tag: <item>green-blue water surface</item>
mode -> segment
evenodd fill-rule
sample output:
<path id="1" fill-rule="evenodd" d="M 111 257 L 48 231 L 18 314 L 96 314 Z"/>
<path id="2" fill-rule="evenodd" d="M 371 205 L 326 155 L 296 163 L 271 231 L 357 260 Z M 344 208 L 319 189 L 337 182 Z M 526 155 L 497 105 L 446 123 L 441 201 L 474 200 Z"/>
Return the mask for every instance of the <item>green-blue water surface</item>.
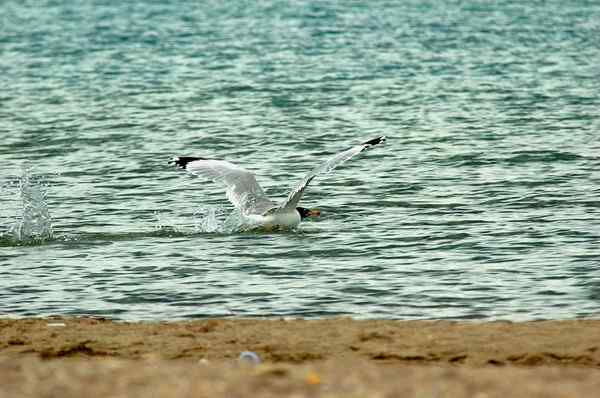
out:
<path id="1" fill-rule="evenodd" d="M 107 316 L 122 319 L 172 319 L 217 316 L 273 316 L 391 318 L 529 319 L 594 317 L 600 315 L 600 2 L 596 1 L 255 1 L 215 1 L 5 0 L 0 8 L 0 315 L 31 316 L 58 314 Z M 231 160 L 255 172 L 268 194 L 280 199 L 314 165 L 348 146 L 381 135 L 389 136 L 386 145 L 358 156 L 331 174 L 316 178 L 301 204 L 322 209 L 322 219 L 303 223 L 298 231 L 282 233 L 226 233 L 215 228 L 231 210 L 222 187 L 186 175 L 166 165 L 172 155 L 194 155 Z"/>

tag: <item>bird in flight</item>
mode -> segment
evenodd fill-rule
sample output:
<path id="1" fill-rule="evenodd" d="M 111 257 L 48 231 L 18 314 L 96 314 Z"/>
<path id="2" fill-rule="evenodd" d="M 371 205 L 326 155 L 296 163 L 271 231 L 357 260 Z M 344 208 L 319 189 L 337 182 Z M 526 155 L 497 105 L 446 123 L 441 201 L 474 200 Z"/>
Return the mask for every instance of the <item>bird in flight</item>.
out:
<path id="1" fill-rule="evenodd" d="M 343 163 L 362 152 L 386 141 L 386 136 L 380 136 L 350 148 L 337 154 L 314 168 L 297 183 L 284 201 L 278 203 L 268 198 L 258 183 L 253 173 L 239 166 L 224 160 L 209 159 L 200 157 L 183 156 L 175 157 L 168 163 L 174 164 L 190 173 L 225 185 L 227 198 L 241 213 L 244 217 L 250 220 L 253 228 L 259 228 L 268 230 L 285 229 L 294 229 L 304 218 L 320 216 L 320 211 L 316 209 L 310 209 L 298 206 L 301 199 L 310 182 L 318 175 L 330 172 Z"/>

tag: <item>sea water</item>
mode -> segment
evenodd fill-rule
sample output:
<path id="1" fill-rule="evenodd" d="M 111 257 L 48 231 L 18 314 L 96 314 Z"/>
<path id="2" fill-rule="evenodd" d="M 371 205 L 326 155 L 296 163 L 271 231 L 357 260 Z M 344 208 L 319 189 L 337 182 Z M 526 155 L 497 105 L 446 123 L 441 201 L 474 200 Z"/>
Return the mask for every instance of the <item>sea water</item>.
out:
<path id="1" fill-rule="evenodd" d="M 437 1 L 153 1 L 6 1 L 0 5 L 0 316 L 93 315 L 122 319 L 175 319 L 222 316 L 299 317 L 351 316 L 358 318 L 431 319 L 528 319 L 597 317 L 600 313 L 600 142 L 600 3 L 596 1 Z M 388 143 L 358 156 L 330 174 L 315 178 L 300 205 L 321 210 L 322 217 L 287 232 L 239 232 L 223 187 L 188 175 L 166 164 L 172 156 L 187 155 L 229 160 L 256 173 L 259 183 L 273 200 L 283 200 L 292 186 L 320 162 L 350 146 L 386 134 Z"/>

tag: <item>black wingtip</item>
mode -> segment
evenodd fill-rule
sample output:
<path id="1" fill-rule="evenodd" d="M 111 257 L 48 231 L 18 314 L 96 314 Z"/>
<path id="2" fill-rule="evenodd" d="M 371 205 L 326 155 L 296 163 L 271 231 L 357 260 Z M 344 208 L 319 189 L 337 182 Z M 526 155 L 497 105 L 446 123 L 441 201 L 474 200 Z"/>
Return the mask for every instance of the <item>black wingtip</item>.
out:
<path id="1" fill-rule="evenodd" d="M 386 141 L 387 136 L 381 136 L 376 138 L 375 138 L 365 142 L 361 145 L 369 146 L 372 146 L 377 145 Z"/>
<path id="2" fill-rule="evenodd" d="M 170 162 L 169 160 L 169 164 L 174 164 L 183 169 L 186 169 L 188 163 L 198 160 L 202 160 L 205 158 L 197 157 L 179 156 L 181 157 L 174 157 Z"/>

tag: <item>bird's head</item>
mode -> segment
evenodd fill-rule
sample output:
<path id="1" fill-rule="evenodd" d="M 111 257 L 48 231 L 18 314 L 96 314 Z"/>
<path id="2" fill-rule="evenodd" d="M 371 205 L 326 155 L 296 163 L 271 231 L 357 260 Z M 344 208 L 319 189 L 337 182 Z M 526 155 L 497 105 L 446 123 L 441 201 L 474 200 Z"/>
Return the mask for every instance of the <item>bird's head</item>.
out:
<path id="1" fill-rule="evenodd" d="M 296 209 L 300 215 L 301 219 L 303 219 L 309 217 L 319 217 L 321 213 L 320 210 L 316 209 L 309 209 L 301 207 L 297 207 Z"/>

